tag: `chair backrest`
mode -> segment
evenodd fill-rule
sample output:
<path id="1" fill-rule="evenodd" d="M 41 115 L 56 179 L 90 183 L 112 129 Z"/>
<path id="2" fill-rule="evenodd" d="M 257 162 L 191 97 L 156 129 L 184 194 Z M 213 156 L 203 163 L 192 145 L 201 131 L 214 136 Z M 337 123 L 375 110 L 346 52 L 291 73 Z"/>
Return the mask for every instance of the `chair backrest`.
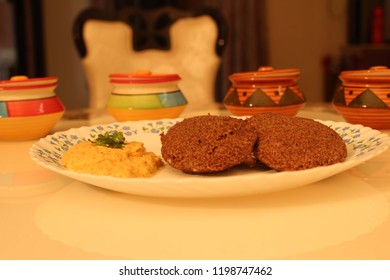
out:
<path id="1" fill-rule="evenodd" d="M 90 96 L 90 109 L 105 109 L 107 99 L 112 89 L 107 76 L 112 73 L 133 73 L 141 70 L 147 70 L 156 73 L 175 73 L 180 75 L 182 79 L 179 85 L 189 103 L 188 107 L 193 109 L 202 108 L 215 104 L 215 89 L 217 76 L 221 61 L 221 56 L 226 40 L 226 32 L 224 20 L 218 11 L 213 9 L 203 9 L 196 11 L 182 11 L 168 6 L 157 10 L 144 10 L 132 8 L 126 8 L 114 13 L 109 13 L 93 9 L 83 10 L 74 21 L 73 30 L 73 38 L 80 56 L 86 77 Z"/>

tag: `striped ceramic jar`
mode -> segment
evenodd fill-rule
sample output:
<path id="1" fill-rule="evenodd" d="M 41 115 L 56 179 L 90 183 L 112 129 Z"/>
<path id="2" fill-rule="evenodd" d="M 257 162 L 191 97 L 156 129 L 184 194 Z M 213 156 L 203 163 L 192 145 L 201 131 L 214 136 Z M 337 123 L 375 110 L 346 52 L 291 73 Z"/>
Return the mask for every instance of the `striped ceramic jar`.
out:
<path id="1" fill-rule="evenodd" d="M 19 76 L 4 81 L 0 81 L 0 140 L 26 140 L 37 139 L 47 135 L 62 116 L 64 112 L 64 106 L 56 95 L 54 91 L 57 86 L 57 77 L 33 78 L 29 79 L 23 76 Z"/>

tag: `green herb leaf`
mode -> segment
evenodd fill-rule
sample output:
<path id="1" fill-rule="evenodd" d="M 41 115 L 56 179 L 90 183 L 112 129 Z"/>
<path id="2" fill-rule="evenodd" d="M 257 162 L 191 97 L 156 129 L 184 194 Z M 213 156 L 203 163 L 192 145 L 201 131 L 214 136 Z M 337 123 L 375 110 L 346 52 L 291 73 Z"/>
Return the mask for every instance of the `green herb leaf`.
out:
<path id="1" fill-rule="evenodd" d="M 114 131 L 112 132 L 106 132 L 103 134 L 98 134 L 95 141 L 89 140 L 90 141 L 95 144 L 95 145 L 108 147 L 113 148 L 117 148 L 122 149 L 125 143 L 125 138 L 122 132 L 118 131 Z M 91 137 L 95 138 L 96 137 L 91 135 Z"/>

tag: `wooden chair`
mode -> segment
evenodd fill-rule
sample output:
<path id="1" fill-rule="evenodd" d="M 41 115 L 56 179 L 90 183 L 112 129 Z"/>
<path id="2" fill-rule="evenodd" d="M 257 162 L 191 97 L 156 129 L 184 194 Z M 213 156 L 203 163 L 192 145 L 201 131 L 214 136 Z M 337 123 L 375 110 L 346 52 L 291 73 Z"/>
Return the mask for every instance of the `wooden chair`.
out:
<path id="1" fill-rule="evenodd" d="M 182 78 L 179 85 L 189 103 L 187 108 L 192 109 L 207 108 L 215 105 L 215 93 L 217 76 L 221 61 L 221 57 L 226 41 L 226 32 L 224 20 L 218 11 L 213 9 L 203 9 L 195 11 L 183 11 L 169 6 L 155 10 L 145 10 L 134 8 L 126 8 L 114 13 L 109 13 L 94 9 L 88 9 L 81 12 L 74 21 L 73 30 L 73 36 L 76 47 L 81 58 L 90 96 L 90 108 L 100 110 L 105 108 L 108 97 L 112 89 L 108 76 L 112 73 L 132 73 L 145 70 L 155 73 L 178 73 Z"/>

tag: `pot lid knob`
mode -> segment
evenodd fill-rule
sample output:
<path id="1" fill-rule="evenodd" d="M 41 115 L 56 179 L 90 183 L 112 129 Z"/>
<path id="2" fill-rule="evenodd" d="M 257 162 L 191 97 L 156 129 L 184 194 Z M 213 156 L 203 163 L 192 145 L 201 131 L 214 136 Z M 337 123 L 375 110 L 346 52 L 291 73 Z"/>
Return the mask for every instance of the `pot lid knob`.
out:
<path id="1" fill-rule="evenodd" d="M 274 68 L 270 66 L 260 66 L 258 69 L 259 72 L 270 72 L 274 70 Z"/>
<path id="2" fill-rule="evenodd" d="M 152 75 L 152 72 L 147 70 L 139 70 L 134 73 L 136 75 Z"/>
<path id="3" fill-rule="evenodd" d="M 389 69 L 385 66 L 374 66 L 369 68 L 371 69 L 369 70 L 385 70 Z"/>
<path id="4" fill-rule="evenodd" d="M 16 75 L 18 76 L 13 76 L 9 79 L 12 81 L 29 80 L 28 79 L 28 77 L 23 75 Z"/>

